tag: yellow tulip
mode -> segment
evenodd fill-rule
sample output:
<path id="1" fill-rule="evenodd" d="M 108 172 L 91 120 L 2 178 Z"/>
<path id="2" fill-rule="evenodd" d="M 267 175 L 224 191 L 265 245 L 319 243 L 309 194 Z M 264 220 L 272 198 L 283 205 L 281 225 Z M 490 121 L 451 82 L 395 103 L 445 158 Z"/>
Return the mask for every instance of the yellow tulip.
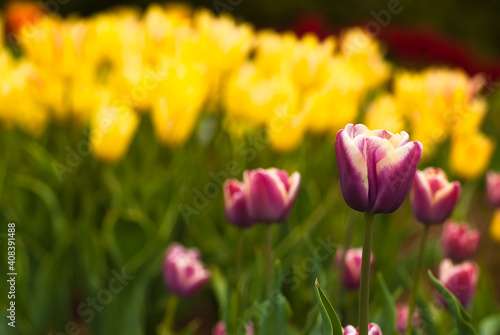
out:
<path id="1" fill-rule="evenodd" d="M 113 103 L 107 97 L 91 119 L 91 133 L 90 138 L 92 154 L 99 160 L 109 163 L 117 162 L 124 156 L 132 140 L 138 125 L 139 119 L 136 113 L 126 104 L 118 100 Z"/>
<path id="2" fill-rule="evenodd" d="M 368 108 L 365 117 L 365 125 L 371 129 L 384 129 L 394 133 L 399 133 L 405 129 L 405 124 L 402 116 L 396 104 L 394 96 L 388 94 L 384 94 L 377 97 Z"/>
<path id="3" fill-rule="evenodd" d="M 295 150 L 301 143 L 305 132 L 306 120 L 307 115 L 303 112 L 299 114 L 297 108 L 293 103 L 290 103 L 278 106 L 273 116 L 268 121 L 266 132 L 271 148 L 277 152 L 286 153 Z"/>
<path id="4" fill-rule="evenodd" d="M 500 243 L 500 210 L 496 210 L 493 214 L 492 220 L 490 224 L 490 227 L 489 232 L 491 237 L 494 242 Z"/>
<path id="5" fill-rule="evenodd" d="M 166 74 L 165 79 L 159 83 L 153 103 L 152 112 L 152 119 L 155 133 L 159 142 L 165 145 L 172 146 L 178 146 L 183 144 L 192 133 L 194 126 L 206 98 L 208 89 L 207 79 L 203 69 L 194 65 L 188 65 L 172 59 L 166 60 L 161 71 Z"/>
<path id="6" fill-rule="evenodd" d="M 463 134 L 453 136 L 451 141 L 450 162 L 450 166 L 454 174 L 465 179 L 475 179 L 484 173 L 489 164 L 494 147 L 493 141 L 482 133 L 476 131 L 469 133 L 461 133 Z"/>

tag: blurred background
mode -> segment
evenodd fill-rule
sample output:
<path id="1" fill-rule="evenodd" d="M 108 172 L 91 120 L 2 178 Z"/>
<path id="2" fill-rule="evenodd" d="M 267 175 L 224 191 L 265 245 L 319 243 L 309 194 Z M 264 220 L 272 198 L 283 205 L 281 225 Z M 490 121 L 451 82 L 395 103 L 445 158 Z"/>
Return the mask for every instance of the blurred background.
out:
<path id="1" fill-rule="evenodd" d="M 219 0 L 201 1 L 178 1 L 199 8 L 207 8 L 217 12 L 228 11 L 239 20 L 251 22 L 258 28 L 274 28 L 280 31 L 291 30 L 301 35 L 306 32 L 313 32 L 322 37 L 338 33 L 345 27 L 371 25 L 370 28 L 376 37 L 382 41 L 387 49 L 387 58 L 404 66 L 417 67 L 443 64 L 461 67 L 470 74 L 484 72 L 497 79 L 500 75 L 500 27 L 497 16 L 500 11 L 500 2 L 492 0 L 483 0 L 472 2 L 464 0 L 447 0 L 438 2 L 401 0 L 401 1 L 370 0 L 340 1 L 306 1 L 292 0 L 285 3 L 262 0 Z M 36 16 L 37 8 L 43 12 L 54 12 L 64 16 L 70 15 L 87 16 L 102 10 L 125 5 L 144 9 L 154 1 L 87 0 L 41 0 L 31 2 L 11 18 L 12 24 L 17 25 L 26 17 Z M 22 3 L 2 0 L 3 9 L 23 7 Z M 390 4 L 394 5 L 396 14 L 386 15 Z"/>

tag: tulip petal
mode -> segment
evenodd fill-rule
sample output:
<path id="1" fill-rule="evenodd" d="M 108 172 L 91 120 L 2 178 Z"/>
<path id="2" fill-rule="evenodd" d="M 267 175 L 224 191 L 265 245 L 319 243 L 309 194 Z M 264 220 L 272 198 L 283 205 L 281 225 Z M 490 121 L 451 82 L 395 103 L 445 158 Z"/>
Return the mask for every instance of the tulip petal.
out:
<path id="1" fill-rule="evenodd" d="M 347 204 L 355 210 L 363 212 L 367 210 L 368 206 L 368 172 L 366 163 L 361 151 L 349 135 L 349 132 L 353 133 L 355 129 L 353 125 L 348 125 L 345 130 L 340 130 L 337 135 L 335 146 L 337 162 L 342 193 Z M 359 139 L 363 140 L 365 138 L 360 135 Z"/>
<path id="2" fill-rule="evenodd" d="M 456 205 L 459 196 L 461 191 L 460 183 L 456 181 L 447 185 L 435 193 L 432 206 L 430 213 L 431 215 L 429 223 L 441 223 L 450 217 Z"/>
<path id="3" fill-rule="evenodd" d="M 271 223 L 279 220 L 287 204 L 288 196 L 286 189 L 277 174 L 261 169 L 251 171 L 246 171 L 244 177 L 246 185 L 247 183 L 248 210 L 251 218 L 256 221 Z"/>
<path id="4" fill-rule="evenodd" d="M 418 142 L 410 142 L 398 148 L 392 153 L 378 162 L 376 167 L 378 188 L 377 193 L 377 198 L 373 207 L 373 213 L 392 213 L 402 204 L 408 193 L 416 172 L 418 163 L 422 153 L 422 145 Z"/>
<path id="5" fill-rule="evenodd" d="M 294 172 L 287 182 L 288 186 L 289 184 L 288 195 L 287 204 L 282 214 L 279 219 L 279 221 L 284 221 L 287 219 L 293 205 L 298 192 L 301 180 L 301 177 L 299 172 Z"/>

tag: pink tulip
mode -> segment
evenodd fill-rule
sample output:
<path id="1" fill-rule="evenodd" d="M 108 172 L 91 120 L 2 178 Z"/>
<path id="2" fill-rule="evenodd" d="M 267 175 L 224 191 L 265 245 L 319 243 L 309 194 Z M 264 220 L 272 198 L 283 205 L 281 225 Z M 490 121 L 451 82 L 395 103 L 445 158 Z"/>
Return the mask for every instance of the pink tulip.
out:
<path id="1" fill-rule="evenodd" d="M 342 283 L 347 289 L 355 290 L 359 288 L 361 277 L 362 252 L 362 248 L 353 249 L 353 248 L 346 251 L 345 262 L 345 266 L 343 270 L 343 274 Z M 334 264 L 336 268 L 340 270 L 342 263 L 342 258 L 344 253 L 343 249 L 338 249 L 335 256 Z M 370 266 L 373 267 L 374 257 L 372 253 L 370 261 Z"/>
<path id="2" fill-rule="evenodd" d="M 450 220 L 445 223 L 441 239 L 441 248 L 445 257 L 452 259 L 455 262 L 461 262 L 471 258 L 476 253 L 480 237 L 479 231 L 471 229 L 468 224 L 464 223 L 460 224 Z"/>
<path id="3" fill-rule="evenodd" d="M 397 305 L 396 308 L 396 327 L 397 331 L 401 334 L 405 334 L 408 319 L 409 307 L 408 305 Z M 420 318 L 419 314 L 416 310 L 413 314 L 412 321 L 412 326 L 415 327 L 419 327 L 420 322 Z"/>
<path id="4" fill-rule="evenodd" d="M 500 208 L 500 172 L 498 173 L 492 172 L 494 171 L 489 171 L 486 178 L 487 196 L 488 201 L 493 208 Z"/>
<path id="5" fill-rule="evenodd" d="M 450 259 L 446 259 L 441 262 L 439 270 L 439 279 L 442 284 L 457 297 L 464 307 L 467 307 L 471 302 L 475 294 L 479 272 L 478 265 L 474 262 L 467 262 L 454 266 Z M 446 303 L 443 298 L 443 297 L 439 295 L 441 301 L 446 307 Z"/>
<path id="6" fill-rule="evenodd" d="M 189 297 L 195 295 L 210 278 L 210 273 L 204 266 L 200 259 L 200 252 L 196 249 L 186 249 L 181 245 L 177 243 L 173 243 L 167 250 L 164 265 L 164 280 L 167 287 L 175 294 L 182 297 Z"/>
<path id="7" fill-rule="evenodd" d="M 370 130 L 362 124 L 348 124 L 345 128 L 339 131 L 336 138 L 335 148 L 342 192 L 346 203 L 352 208 L 360 212 L 385 213 L 391 213 L 398 209 L 408 194 L 422 153 L 422 145 L 418 142 L 411 142 L 407 133 L 403 132 L 394 135 L 386 130 Z"/>
<path id="8" fill-rule="evenodd" d="M 377 324 L 374 323 L 370 323 L 368 326 L 368 335 L 382 335 L 382 332 L 380 328 Z M 359 329 L 349 325 L 350 326 L 345 327 L 344 330 L 343 334 L 346 335 L 358 335 L 359 333 Z"/>
<path id="9" fill-rule="evenodd" d="M 248 170 L 244 172 L 244 179 L 243 183 L 233 180 L 227 180 L 224 186 L 225 196 L 225 206 L 226 216 L 229 222 L 241 227 L 247 227 L 258 222 L 271 223 L 282 222 L 287 219 L 297 194 L 300 183 L 300 174 L 296 171 L 289 177 L 287 172 L 275 168 L 265 169 Z"/>
<path id="10" fill-rule="evenodd" d="M 221 321 L 216 324 L 212 330 L 212 334 L 215 335 L 227 335 L 226 324 L 222 321 Z M 245 324 L 245 335 L 254 335 L 254 328 L 253 324 L 249 322 Z"/>
<path id="11" fill-rule="evenodd" d="M 459 181 L 449 182 L 444 172 L 440 168 L 431 168 L 416 172 L 410 197 L 412 209 L 416 218 L 425 224 L 440 224 L 450 217 L 455 207 L 461 190 Z"/>

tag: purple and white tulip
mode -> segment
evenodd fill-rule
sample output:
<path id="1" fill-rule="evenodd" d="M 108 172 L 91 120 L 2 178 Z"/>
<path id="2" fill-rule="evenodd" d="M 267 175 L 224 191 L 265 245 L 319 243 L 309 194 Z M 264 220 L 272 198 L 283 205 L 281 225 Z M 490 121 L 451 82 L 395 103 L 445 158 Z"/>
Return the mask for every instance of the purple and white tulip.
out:
<path id="1" fill-rule="evenodd" d="M 382 335 L 382 331 L 378 325 L 374 323 L 370 323 L 368 326 L 368 335 Z M 359 333 L 359 329 L 350 325 L 346 327 L 345 327 L 343 331 L 343 335 L 358 335 Z"/>
<path id="2" fill-rule="evenodd" d="M 480 234 L 478 230 L 474 230 L 466 223 L 457 223 L 450 220 L 445 223 L 442 234 L 441 241 L 441 248 L 444 256 L 455 262 L 461 262 L 471 258 L 476 253 L 480 238 Z"/>
<path id="3" fill-rule="evenodd" d="M 335 148 L 342 192 L 346 203 L 352 208 L 360 212 L 385 213 L 391 213 L 398 209 L 408 194 L 422 153 L 422 145 L 418 142 L 409 141 L 409 135 L 405 132 L 394 134 L 384 130 L 370 130 L 362 124 L 348 124 L 345 128 L 339 131 L 336 138 Z"/>
<path id="4" fill-rule="evenodd" d="M 360 284 L 361 278 L 362 252 L 362 248 L 352 248 L 347 250 L 345 257 L 345 265 L 344 269 L 341 269 L 343 272 L 342 283 L 347 289 L 354 290 L 358 289 Z M 337 250 L 334 261 L 334 265 L 337 269 L 341 268 L 342 264 L 342 260 L 344 253 L 343 249 L 341 248 Z M 374 262 L 374 257 L 372 252 L 370 260 L 370 266 L 372 269 Z"/>
<path id="5" fill-rule="evenodd" d="M 164 265 L 164 272 L 163 270 L 165 285 L 176 295 L 183 297 L 189 297 L 195 295 L 210 278 L 210 272 L 208 271 L 200 260 L 200 252 L 196 249 L 187 249 L 178 243 L 174 243 L 167 249 Z"/>
<path id="6" fill-rule="evenodd" d="M 442 284 L 457 297 L 464 307 L 467 307 L 472 301 L 474 297 L 476 289 L 479 273 L 478 265 L 474 262 L 469 261 L 455 266 L 450 259 L 446 259 L 441 262 L 439 270 L 439 279 Z M 439 299 L 445 307 L 446 303 L 441 295 L 439 295 Z"/>
<path id="7" fill-rule="evenodd" d="M 282 222 L 287 219 L 298 192 L 300 184 L 300 173 L 294 172 L 290 177 L 287 172 L 276 168 L 266 169 L 248 170 L 244 172 L 244 180 L 242 183 L 235 180 L 227 180 L 224 186 L 226 216 L 229 222 L 241 227 L 248 227 L 257 222 L 270 223 Z"/>
<path id="8" fill-rule="evenodd" d="M 449 182 L 445 173 L 439 168 L 430 167 L 422 171 L 417 171 L 413 181 L 413 185 L 410 196 L 410 200 L 414 215 L 418 220 L 425 224 L 441 224 L 450 217 L 455 207 L 461 191 L 461 187 L 459 181 Z"/>
<path id="9" fill-rule="evenodd" d="M 494 171 L 489 171 L 486 177 L 487 199 L 490 205 L 494 208 L 500 208 L 500 172 L 498 173 L 492 172 Z"/>

